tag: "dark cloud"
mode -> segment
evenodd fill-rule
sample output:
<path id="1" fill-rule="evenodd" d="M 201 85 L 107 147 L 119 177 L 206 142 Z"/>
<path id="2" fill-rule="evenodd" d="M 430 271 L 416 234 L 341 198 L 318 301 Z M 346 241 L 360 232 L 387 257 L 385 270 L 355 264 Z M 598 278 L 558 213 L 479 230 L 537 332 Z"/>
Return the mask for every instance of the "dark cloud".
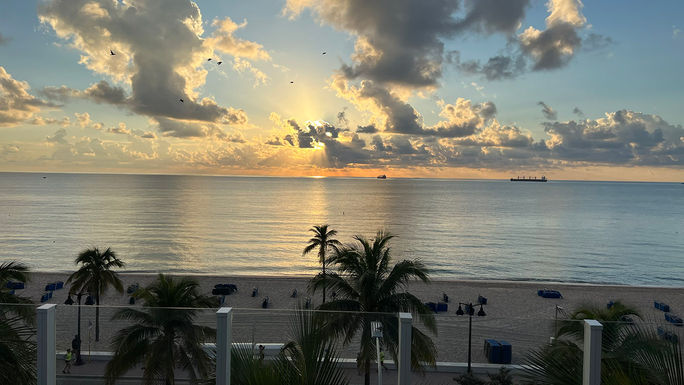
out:
<path id="1" fill-rule="evenodd" d="M 184 120 L 180 120 L 158 117 L 153 119 L 157 122 L 157 127 L 163 136 L 169 136 L 183 138 L 195 138 L 213 136 L 220 137 L 225 137 L 225 133 L 214 123 L 202 122 L 196 122 Z"/>
<path id="2" fill-rule="evenodd" d="M 581 111 L 578 107 L 574 107 L 572 111 L 573 113 L 579 117 L 583 117 L 585 116 L 582 110 Z"/>
<path id="3" fill-rule="evenodd" d="M 46 98 L 46 99 L 53 100 L 61 102 L 66 102 L 73 98 L 81 96 L 81 91 L 73 89 L 64 85 L 63 85 L 59 87 L 51 86 L 45 87 L 39 90 L 38 94 Z"/>
<path id="4" fill-rule="evenodd" d="M 376 126 L 371 124 L 372 125 L 361 126 L 357 126 L 357 128 L 356 132 L 358 133 L 362 133 L 371 134 L 376 133 L 379 131 Z"/>
<path id="5" fill-rule="evenodd" d="M 350 32 L 357 37 L 354 63 L 350 65 L 343 65 L 341 70 L 348 79 L 364 78 L 383 83 L 389 83 L 414 87 L 434 86 L 441 75 L 444 45 L 441 39 L 452 35 L 459 30 L 459 21 L 455 19 L 454 13 L 459 9 L 459 1 L 451 0 L 409 1 L 381 0 L 377 1 L 357 0 L 322 0 L 308 4 L 324 21 L 340 29 Z M 298 14 L 303 8 L 289 0 L 287 8 L 292 14 Z"/>
<path id="6" fill-rule="evenodd" d="M 525 16 L 525 10 L 529 4 L 529 0 L 465 0 L 466 15 L 458 24 L 459 29 L 469 29 L 488 34 L 500 32 L 501 33 L 512 34 L 518 29 Z"/>
<path id="7" fill-rule="evenodd" d="M 387 117 L 384 131 L 405 134 L 414 134 L 419 135 L 423 133 L 422 118 L 416 110 L 410 105 L 389 92 L 386 88 L 374 83 L 370 81 L 363 81 L 359 90 L 359 97 L 363 99 L 369 99 L 374 101 Z"/>
<path id="8" fill-rule="evenodd" d="M 581 46 L 581 39 L 577 32 L 577 28 L 571 24 L 567 23 L 559 23 L 543 31 L 536 31 L 532 29 L 527 30 L 520 36 L 520 46 L 523 52 L 527 54 L 531 59 L 533 63 L 532 70 L 547 70 L 556 69 L 565 66 L 573 56 L 575 51 Z"/>
<path id="9" fill-rule="evenodd" d="M 583 50 L 588 51 L 598 51 L 604 49 L 613 45 L 615 43 L 611 37 L 595 33 L 591 33 L 583 39 L 582 46 Z"/>
<path id="10" fill-rule="evenodd" d="M 123 88 L 119 87 L 111 86 L 108 82 L 104 80 L 92 85 L 84 91 L 84 95 L 92 99 L 97 103 L 106 103 L 116 105 L 121 105 L 127 102 L 126 94 Z"/>
<path id="11" fill-rule="evenodd" d="M 493 80 L 512 79 L 524 72 L 526 64 L 523 56 L 519 55 L 515 57 L 511 56 L 498 55 L 494 57 L 489 58 L 487 62 L 483 64 L 476 60 L 473 60 L 461 63 L 457 63 L 458 68 L 462 71 L 469 74 L 480 74 L 488 80 Z"/>
<path id="12" fill-rule="evenodd" d="M 557 120 L 557 111 L 553 110 L 552 108 L 542 101 L 541 101 L 537 103 L 537 104 L 542 107 L 542 113 L 547 120 Z"/>

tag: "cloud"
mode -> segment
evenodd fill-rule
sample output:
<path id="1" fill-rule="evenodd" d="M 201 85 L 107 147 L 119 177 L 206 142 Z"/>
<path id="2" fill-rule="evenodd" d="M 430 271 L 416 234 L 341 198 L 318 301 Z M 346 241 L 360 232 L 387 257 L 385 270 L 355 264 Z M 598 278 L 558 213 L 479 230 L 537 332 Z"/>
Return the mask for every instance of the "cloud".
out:
<path id="1" fill-rule="evenodd" d="M 127 103 L 127 97 L 123 88 L 109 85 L 111 84 L 104 80 L 92 85 L 83 92 L 84 95 L 97 103 L 106 103 L 116 105 L 122 105 Z"/>
<path id="2" fill-rule="evenodd" d="M 471 101 L 463 98 L 458 98 L 454 104 L 447 104 L 441 101 L 442 109 L 438 115 L 446 119 L 438 123 L 434 126 L 424 130 L 424 134 L 434 135 L 441 137 L 463 137 L 472 135 L 478 130 L 482 129 L 487 121 L 493 118 L 496 113 L 496 106 L 491 102 L 485 102 L 474 106 Z"/>
<path id="3" fill-rule="evenodd" d="M 215 50 L 232 55 L 237 58 L 246 58 L 254 60 L 271 60 L 270 55 L 264 49 L 263 45 L 258 43 L 238 38 L 233 35 L 237 30 L 243 28 L 247 25 L 246 19 L 240 24 L 236 23 L 228 17 L 222 20 L 217 19 L 212 22 L 212 26 L 217 27 L 213 35 L 205 40 L 205 44 Z"/>
<path id="4" fill-rule="evenodd" d="M 566 65 L 574 55 L 581 43 L 581 39 L 577 31 L 586 24 L 586 19 L 581 12 L 583 5 L 580 0 L 549 0 L 547 4 L 549 14 L 546 20 L 546 29 L 542 31 L 530 26 L 518 35 L 519 42 L 521 50 L 533 61 L 532 70 L 548 70 L 562 67 Z"/>
<path id="5" fill-rule="evenodd" d="M 168 136 L 182 138 L 198 138 L 212 136 L 223 137 L 225 134 L 216 123 L 197 121 L 180 120 L 169 118 L 158 117 L 152 119 L 157 125 L 158 131 L 162 133 L 163 136 Z"/>
<path id="6" fill-rule="evenodd" d="M 684 165 L 684 128 L 680 125 L 672 125 L 658 116 L 627 110 L 621 110 L 606 114 L 604 118 L 592 120 L 544 123 L 545 132 L 552 137 L 546 142 L 554 157 L 559 159 L 610 164 L 649 165 Z"/>
<path id="7" fill-rule="evenodd" d="M 518 29 L 525 16 L 525 10 L 529 4 L 529 0 L 465 0 L 465 7 L 467 11 L 466 15 L 458 24 L 459 28 L 474 30 L 482 33 L 491 34 L 497 32 L 511 34 Z"/>
<path id="8" fill-rule="evenodd" d="M 453 35 L 458 29 L 458 22 L 453 16 L 459 7 L 459 1 L 449 0 L 425 1 L 421 2 L 386 0 L 375 1 L 357 0 L 325 0 L 317 1 L 288 0 L 283 12 L 293 18 L 309 6 L 322 21 L 356 36 L 355 52 L 352 57 L 354 63 L 342 65 L 341 71 L 347 79 L 363 78 L 378 82 L 413 87 L 434 87 L 441 74 L 444 45 L 441 39 Z"/>
<path id="9" fill-rule="evenodd" d="M 254 79 L 254 87 L 267 84 L 269 80 L 269 78 L 265 73 L 253 66 L 251 62 L 238 57 L 233 60 L 233 69 L 240 73 L 249 73 Z"/>
<path id="10" fill-rule="evenodd" d="M 546 120 L 557 120 L 557 112 L 554 110 L 552 108 L 542 101 L 541 101 L 536 104 L 542 107 L 542 113 Z"/>
<path id="11" fill-rule="evenodd" d="M 51 136 L 46 137 L 46 141 L 49 143 L 56 144 L 66 144 L 67 142 L 65 138 L 66 138 L 67 133 L 65 129 L 61 128 L 62 129 L 59 129 Z"/>
<path id="12" fill-rule="evenodd" d="M 613 45 L 615 43 L 611 37 L 598 34 L 594 33 L 590 33 L 588 36 L 583 39 L 582 46 L 583 50 L 588 51 L 598 51 L 606 48 Z"/>
<path id="13" fill-rule="evenodd" d="M 15 80 L 5 69 L 4 67 L 0 66 L 0 127 L 5 126 L 12 126 L 33 118 L 35 114 L 39 112 L 42 107 L 56 107 L 56 105 L 37 98 L 29 93 L 30 87 L 27 82 Z"/>
<path id="14" fill-rule="evenodd" d="M 38 13 L 41 22 L 51 27 L 59 38 L 69 41 L 70 45 L 83 53 L 80 62 L 95 73 L 106 75 L 123 86 L 111 85 L 104 80 L 91 86 L 80 94 L 97 102 L 123 106 L 134 112 L 145 115 L 162 122 L 161 126 L 168 127 L 175 124 L 175 128 L 163 131 L 166 135 L 176 133 L 196 134 L 215 132 L 210 127 L 223 121 L 247 121 L 245 116 L 237 117 L 233 109 L 220 106 L 212 99 L 199 97 L 196 90 L 205 84 L 207 72 L 203 67 L 213 50 L 203 38 L 202 16 L 197 4 L 188 0 L 147 0 L 142 7 L 134 2 L 118 2 L 107 0 L 49 0 L 39 4 Z M 255 45 L 241 39 L 233 39 L 234 45 L 230 54 L 265 58 L 262 49 L 254 49 Z M 228 51 L 227 39 L 230 35 L 231 21 L 227 19 L 216 23 L 217 28 L 214 43 Z M 58 90 L 48 90 L 58 97 L 73 97 L 74 93 L 66 89 Z M 116 54 L 110 56 L 110 50 Z"/>
<path id="15" fill-rule="evenodd" d="M 376 126 L 371 124 L 371 125 L 362 126 L 358 126 L 356 132 L 358 133 L 362 133 L 371 134 L 379 132 L 379 130 L 375 127 Z"/>
<path id="16" fill-rule="evenodd" d="M 92 121 L 91 120 L 89 113 L 85 112 L 83 113 L 76 113 L 74 114 L 80 127 L 84 128 L 90 125 Z"/>
<path id="17" fill-rule="evenodd" d="M 524 72 L 526 65 L 523 55 L 511 56 L 499 55 L 494 57 L 489 58 L 486 63 L 482 64 L 479 60 L 472 60 L 464 62 L 457 62 L 457 67 L 462 71 L 469 74 L 480 74 L 488 80 L 493 80 L 512 79 Z"/>
<path id="18" fill-rule="evenodd" d="M 585 116 L 582 110 L 577 107 L 574 107 L 572 111 L 573 113 L 579 117 L 583 117 Z"/>

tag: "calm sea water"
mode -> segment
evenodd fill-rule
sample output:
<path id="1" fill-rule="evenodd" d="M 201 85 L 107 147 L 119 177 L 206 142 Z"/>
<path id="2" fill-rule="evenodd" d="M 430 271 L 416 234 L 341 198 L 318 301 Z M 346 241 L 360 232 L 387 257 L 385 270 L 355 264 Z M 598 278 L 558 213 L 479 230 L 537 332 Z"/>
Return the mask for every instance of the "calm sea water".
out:
<path id="1" fill-rule="evenodd" d="M 239 275 L 288 275 L 313 274 L 318 268 L 315 255 L 302 257 L 301 253 L 309 237 L 308 229 L 314 224 L 327 223 L 339 231 L 339 239 L 348 243 L 354 234 L 373 236 L 378 229 L 385 229 L 398 236 L 392 243 L 394 258 L 420 258 L 426 262 L 435 278 L 541 280 L 639 285 L 684 286 L 684 184 L 669 183 L 556 182 L 540 183 L 516 183 L 505 181 L 480 181 L 407 179 L 339 179 L 183 176 L 0 173 L 0 260 L 21 260 L 42 271 L 67 271 L 73 269 L 73 260 L 78 252 L 90 246 L 111 247 L 127 262 L 128 271 Z"/>

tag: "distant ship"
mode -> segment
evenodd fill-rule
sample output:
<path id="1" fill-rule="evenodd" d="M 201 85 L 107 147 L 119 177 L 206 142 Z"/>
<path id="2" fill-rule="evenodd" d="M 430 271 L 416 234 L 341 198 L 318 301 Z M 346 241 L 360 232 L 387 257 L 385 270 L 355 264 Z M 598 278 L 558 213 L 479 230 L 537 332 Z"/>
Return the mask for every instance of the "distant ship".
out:
<path id="1" fill-rule="evenodd" d="M 377 176 L 377 179 L 387 179 L 387 176 L 384 174 Z"/>
<path id="2" fill-rule="evenodd" d="M 546 182 L 549 180 L 544 176 L 543 176 L 539 179 L 536 178 L 538 177 L 527 177 L 527 178 L 523 176 L 523 177 L 510 178 L 510 181 L 519 182 Z"/>

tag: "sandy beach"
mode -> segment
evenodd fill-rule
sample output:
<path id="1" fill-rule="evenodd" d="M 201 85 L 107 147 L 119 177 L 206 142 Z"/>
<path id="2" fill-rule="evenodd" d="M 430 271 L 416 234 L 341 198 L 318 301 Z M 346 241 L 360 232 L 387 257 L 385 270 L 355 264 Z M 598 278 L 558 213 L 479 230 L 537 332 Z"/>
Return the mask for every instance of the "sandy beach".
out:
<path id="1" fill-rule="evenodd" d="M 520 363 L 526 351 L 547 342 L 553 333 L 556 304 L 569 312 L 583 304 L 603 306 L 610 300 L 619 300 L 639 310 L 644 321 L 665 324 L 663 312 L 653 308 L 653 301 L 658 300 L 669 304 L 673 313 L 682 315 L 684 311 L 684 289 L 678 288 L 644 287 L 499 281 L 435 281 L 428 284 L 412 283 L 407 290 L 427 302 L 439 302 L 444 292 L 449 296 L 448 312 L 436 314 L 438 333 L 433 338 L 437 346 L 439 362 L 465 362 L 467 357 L 468 317 L 454 314 L 459 302 L 475 302 L 480 294 L 488 299 L 484 317 L 474 316 L 472 334 L 473 362 L 486 362 L 483 352 L 483 339 L 490 338 L 509 341 L 513 347 L 513 363 Z M 283 343 L 288 341 L 290 321 L 293 309 L 307 297 L 307 277 L 202 276 L 191 276 L 200 282 L 202 292 L 210 295 L 211 290 L 217 283 L 232 283 L 238 286 L 239 292 L 226 297 L 225 305 L 234 308 L 233 337 L 234 342 Z M 101 301 L 100 324 L 100 341 L 94 341 L 95 306 L 82 306 L 82 352 L 110 351 L 110 337 L 126 324 L 110 320 L 113 313 L 120 308 L 129 306 L 129 295 L 120 294 L 110 289 Z M 68 293 L 68 287 L 54 292 L 53 298 L 46 302 L 60 305 L 57 310 L 57 350 L 65 350 L 77 331 L 77 306 L 63 305 Z M 46 284 L 57 281 L 66 281 L 67 273 L 32 273 L 32 279 L 20 293 L 39 303 Z M 135 283 L 145 286 L 155 279 L 155 274 L 134 274 L 126 273 L 121 275 L 125 287 Z M 563 295 L 562 299 L 545 299 L 537 296 L 536 290 L 545 288 L 560 290 Z M 214 327 L 216 308 L 201 311 L 198 322 Z M 341 349 L 344 358 L 356 357 L 357 345 L 351 344 Z M 268 309 L 262 309 L 262 301 L 268 295 L 270 302 Z M 311 297 L 314 306 L 322 301 L 318 294 Z M 682 337 L 682 328 L 669 328 Z M 255 286 L 260 293 L 252 298 L 252 290 Z M 298 292 L 297 299 L 290 296 L 295 288 Z"/>

